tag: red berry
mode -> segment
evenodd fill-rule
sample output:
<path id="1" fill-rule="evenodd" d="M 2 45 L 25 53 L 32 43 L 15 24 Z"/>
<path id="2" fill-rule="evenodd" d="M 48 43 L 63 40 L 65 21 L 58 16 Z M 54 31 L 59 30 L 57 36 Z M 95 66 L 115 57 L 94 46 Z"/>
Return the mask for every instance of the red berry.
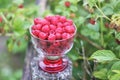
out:
<path id="1" fill-rule="evenodd" d="M 47 39 L 48 36 L 47 33 L 41 32 L 39 34 L 39 38 L 44 40 Z"/>
<path id="2" fill-rule="evenodd" d="M 35 26 L 37 24 L 41 24 L 41 19 L 39 18 L 35 18 L 34 21 Z"/>
<path id="3" fill-rule="evenodd" d="M 68 22 L 65 22 L 64 25 L 65 26 L 69 26 L 72 25 Z"/>
<path id="4" fill-rule="evenodd" d="M 60 46 L 60 42 L 57 42 L 53 43 L 53 46 L 58 47 Z"/>
<path id="5" fill-rule="evenodd" d="M 106 29 L 107 28 L 109 28 L 109 23 L 107 21 L 105 24 Z"/>
<path id="6" fill-rule="evenodd" d="M 46 33 L 50 31 L 50 29 L 48 25 L 44 25 L 41 30 L 44 32 L 46 32 Z"/>
<path id="7" fill-rule="evenodd" d="M 41 30 L 42 25 L 40 24 L 36 24 L 38 25 L 34 25 L 33 24 L 32 29 L 38 30 Z"/>
<path id="8" fill-rule="evenodd" d="M 67 7 L 70 7 L 71 3 L 69 1 L 65 1 L 64 5 Z"/>
<path id="9" fill-rule="evenodd" d="M 69 24 L 73 25 L 73 21 L 70 19 L 67 20 L 67 21 Z"/>
<path id="10" fill-rule="evenodd" d="M 70 33 L 74 33 L 75 30 L 73 26 L 66 26 L 65 28 L 66 32 Z"/>
<path id="11" fill-rule="evenodd" d="M 32 30 L 32 34 L 37 37 L 39 36 L 39 32 L 41 31 L 38 30 Z"/>
<path id="12" fill-rule="evenodd" d="M 0 23 L 2 23 L 3 19 L 0 15 Z"/>
<path id="13" fill-rule="evenodd" d="M 62 36 L 61 33 L 56 33 L 55 36 L 56 34 L 56 39 L 59 40 L 63 37 Z"/>
<path id="14" fill-rule="evenodd" d="M 45 19 L 50 22 L 52 18 L 52 16 L 46 16 Z"/>
<path id="15" fill-rule="evenodd" d="M 66 17 L 65 16 L 61 16 L 59 20 L 59 21 L 63 23 L 66 22 Z"/>
<path id="16" fill-rule="evenodd" d="M 60 27 L 58 27 L 55 32 L 58 33 L 62 33 L 63 31 L 64 30 Z"/>
<path id="17" fill-rule="evenodd" d="M 51 22 L 54 26 L 55 25 L 58 23 L 58 19 L 55 17 L 54 16 L 51 20 Z"/>
<path id="18" fill-rule="evenodd" d="M 117 44 L 120 44 L 120 40 L 116 39 Z"/>
<path id="19" fill-rule="evenodd" d="M 63 24 L 60 22 L 58 22 L 57 25 L 57 27 L 63 27 Z"/>
<path id="20" fill-rule="evenodd" d="M 48 37 L 48 40 L 56 40 L 56 36 L 54 34 L 50 34 Z"/>
<path id="21" fill-rule="evenodd" d="M 96 23 L 95 19 L 91 18 L 89 21 L 89 23 L 92 23 L 90 24 L 95 25 L 95 21 Z"/>
<path id="22" fill-rule="evenodd" d="M 70 38 L 70 34 L 66 33 L 63 33 L 62 35 L 62 39 L 66 39 Z"/>
<path id="23" fill-rule="evenodd" d="M 56 28 L 56 26 L 51 24 L 50 26 L 49 24 L 49 26 L 51 30 L 55 30 Z"/>
<path id="24" fill-rule="evenodd" d="M 49 25 L 50 24 L 46 19 L 42 19 L 41 22 L 42 25 Z"/>
<path id="25" fill-rule="evenodd" d="M 24 7 L 23 4 L 21 4 L 17 7 L 22 8 Z"/>

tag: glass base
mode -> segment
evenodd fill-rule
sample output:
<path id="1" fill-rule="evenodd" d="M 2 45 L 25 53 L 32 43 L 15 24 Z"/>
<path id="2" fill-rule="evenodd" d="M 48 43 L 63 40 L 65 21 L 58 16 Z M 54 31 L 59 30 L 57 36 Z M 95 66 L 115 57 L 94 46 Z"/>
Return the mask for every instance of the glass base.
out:
<path id="1" fill-rule="evenodd" d="M 72 62 L 67 58 L 64 59 L 68 59 L 68 66 L 62 71 L 55 73 L 49 73 L 45 71 L 38 67 L 40 66 L 37 64 L 39 64 L 39 60 L 40 58 L 39 57 L 35 57 L 35 59 L 34 57 L 31 63 L 31 69 L 32 73 L 31 71 L 32 76 L 32 80 L 71 80 L 72 76 Z"/>

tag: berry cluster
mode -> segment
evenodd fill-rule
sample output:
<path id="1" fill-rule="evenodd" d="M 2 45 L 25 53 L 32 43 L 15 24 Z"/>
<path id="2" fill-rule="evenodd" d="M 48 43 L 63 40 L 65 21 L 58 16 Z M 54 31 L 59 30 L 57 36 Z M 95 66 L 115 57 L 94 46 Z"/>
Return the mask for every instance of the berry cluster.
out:
<path id="1" fill-rule="evenodd" d="M 73 36 L 74 32 L 75 32 L 75 28 L 73 24 L 73 21 L 68 19 L 65 18 L 67 17 L 56 15 L 54 16 L 47 16 L 43 19 L 37 18 L 34 19 L 34 25 L 32 27 L 32 34 L 40 39 L 47 40 L 61 40 L 71 38 L 69 37 Z"/>
<path id="2" fill-rule="evenodd" d="M 35 18 L 34 21 L 34 25 L 31 27 L 32 35 L 34 35 L 33 39 L 35 43 L 37 48 L 39 49 L 44 53 L 49 56 L 49 55 L 52 56 L 58 56 L 63 54 L 64 53 L 65 53 L 72 47 L 74 35 L 75 33 L 75 27 L 72 21 L 73 20 L 66 19 L 66 17 L 57 15 L 53 16 L 47 16 L 43 19 Z"/>

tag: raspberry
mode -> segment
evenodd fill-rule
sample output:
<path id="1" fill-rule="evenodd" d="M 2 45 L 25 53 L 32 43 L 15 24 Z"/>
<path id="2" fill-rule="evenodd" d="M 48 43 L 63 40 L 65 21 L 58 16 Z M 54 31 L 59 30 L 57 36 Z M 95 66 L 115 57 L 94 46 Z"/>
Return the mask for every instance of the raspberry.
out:
<path id="1" fill-rule="evenodd" d="M 54 16 L 51 20 L 51 22 L 54 26 L 55 25 L 58 23 L 58 19 L 55 17 Z"/>
<path id="2" fill-rule="evenodd" d="M 65 28 L 66 32 L 70 33 L 74 33 L 75 30 L 73 26 L 66 26 Z"/>
<path id="3" fill-rule="evenodd" d="M 65 26 L 69 26 L 72 25 L 68 22 L 65 22 L 64 25 Z"/>
<path id="4" fill-rule="evenodd" d="M 63 27 L 63 24 L 60 22 L 58 22 L 57 25 L 57 27 Z"/>
<path id="5" fill-rule="evenodd" d="M 63 37 L 62 36 L 61 33 L 56 33 L 55 36 L 56 34 L 56 39 L 59 40 Z"/>
<path id="6" fill-rule="evenodd" d="M 23 4 L 21 4 L 17 7 L 22 8 L 24 7 Z"/>
<path id="7" fill-rule="evenodd" d="M 34 25 L 33 24 L 32 29 L 38 30 L 41 30 L 42 25 L 40 24 L 36 24 L 38 25 Z"/>
<path id="8" fill-rule="evenodd" d="M 3 19 L 0 15 L 0 23 L 2 23 Z"/>
<path id="9" fill-rule="evenodd" d="M 56 38 L 57 37 L 53 34 L 51 34 L 48 36 L 48 40 L 55 40 Z"/>
<path id="10" fill-rule="evenodd" d="M 59 21 L 63 23 L 66 22 L 66 17 L 65 16 L 61 16 L 59 20 Z"/>
<path id="11" fill-rule="evenodd" d="M 70 34 L 66 33 L 63 33 L 62 35 L 62 39 L 67 39 L 71 37 Z"/>
<path id="12" fill-rule="evenodd" d="M 51 24 L 50 26 L 49 24 L 49 26 L 51 30 L 55 30 L 56 28 L 56 26 Z"/>
<path id="13" fill-rule="evenodd" d="M 89 23 L 92 23 L 90 24 L 95 25 L 95 21 L 96 23 L 95 19 L 91 18 L 89 21 Z"/>
<path id="14" fill-rule="evenodd" d="M 42 19 L 41 22 L 42 25 L 49 25 L 50 24 L 46 19 Z"/>
<path id="15" fill-rule="evenodd" d="M 41 24 L 41 19 L 39 18 L 35 18 L 34 21 L 35 26 L 37 24 Z"/>
<path id="16" fill-rule="evenodd" d="M 32 30 L 32 34 L 37 37 L 39 36 L 39 32 L 41 31 L 38 30 Z"/>
<path id="17" fill-rule="evenodd" d="M 48 25 L 44 25 L 41 30 L 44 32 L 46 32 L 46 33 L 50 31 L 50 29 Z"/>
<path id="18" fill-rule="evenodd" d="M 59 26 L 56 30 L 56 33 L 62 33 L 63 31 L 64 30 L 60 27 Z"/>
<path id="19" fill-rule="evenodd" d="M 64 5 L 67 7 L 70 7 L 71 3 L 69 1 L 65 1 Z"/>
<path id="20" fill-rule="evenodd" d="M 57 42 L 53 43 L 53 46 L 58 47 L 60 46 L 60 42 Z"/>
<path id="21" fill-rule="evenodd" d="M 49 36 L 47 34 L 43 32 L 39 32 L 39 38 L 44 40 Z"/>
<path id="22" fill-rule="evenodd" d="M 67 20 L 67 21 L 69 24 L 73 25 L 73 21 L 70 19 Z"/>
<path id="23" fill-rule="evenodd" d="M 50 22 L 52 18 L 52 16 L 46 16 L 45 19 Z"/>

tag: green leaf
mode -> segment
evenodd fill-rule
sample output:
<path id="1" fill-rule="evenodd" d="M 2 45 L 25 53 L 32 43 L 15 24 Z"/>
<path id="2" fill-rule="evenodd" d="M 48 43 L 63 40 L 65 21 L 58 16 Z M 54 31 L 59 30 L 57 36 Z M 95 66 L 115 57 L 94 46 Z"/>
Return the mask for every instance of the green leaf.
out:
<path id="1" fill-rule="evenodd" d="M 120 40 L 120 33 L 117 33 L 115 37 L 116 37 L 116 39 Z"/>
<path id="2" fill-rule="evenodd" d="M 94 52 L 90 58 L 93 59 L 97 60 L 99 62 L 103 62 L 115 60 L 117 59 L 115 55 L 112 51 L 108 50 L 99 50 L 95 52 Z"/>
<path id="3" fill-rule="evenodd" d="M 77 6 L 72 6 L 71 4 L 70 9 L 71 11 L 76 12 L 78 10 Z"/>
<path id="4" fill-rule="evenodd" d="M 112 70 L 120 70 L 120 61 L 115 62 L 112 66 L 111 69 Z"/>
<path id="5" fill-rule="evenodd" d="M 107 69 L 102 69 L 100 71 L 96 71 L 92 74 L 97 78 L 100 79 L 107 79 Z"/>
<path id="6" fill-rule="evenodd" d="M 112 77 L 108 80 L 120 80 L 120 74 L 116 74 L 112 75 Z"/>
<path id="7" fill-rule="evenodd" d="M 107 5 L 103 7 L 102 10 L 105 15 L 112 15 L 114 13 L 112 8 L 111 5 Z"/>

